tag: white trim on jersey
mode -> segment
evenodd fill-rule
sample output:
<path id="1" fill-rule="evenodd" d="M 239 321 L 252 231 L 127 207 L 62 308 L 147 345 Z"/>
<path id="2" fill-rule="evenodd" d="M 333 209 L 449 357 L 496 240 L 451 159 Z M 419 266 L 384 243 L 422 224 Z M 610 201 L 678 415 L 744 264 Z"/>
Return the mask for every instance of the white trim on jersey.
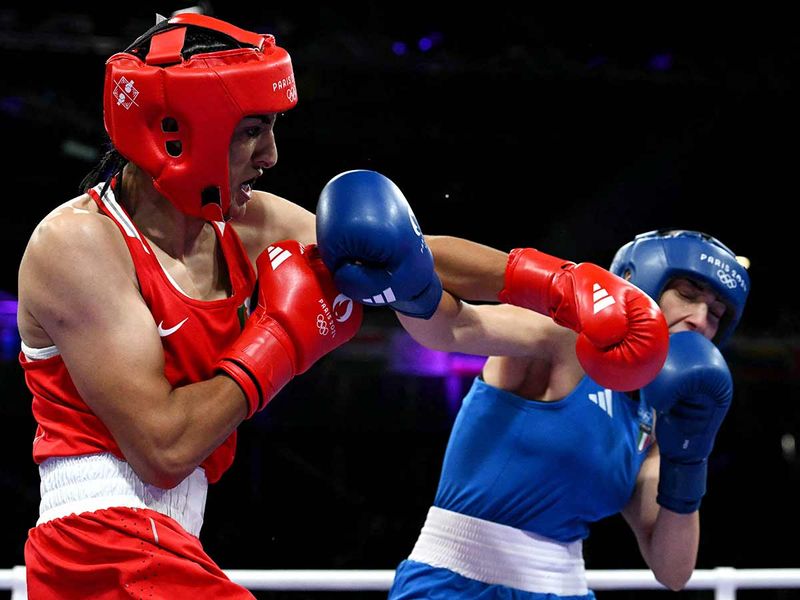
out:
<path id="1" fill-rule="evenodd" d="M 98 184 L 94 189 L 106 208 L 110 211 L 122 227 L 125 232 L 128 236 L 139 240 L 146 253 L 150 254 L 149 249 L 142 239 L 136 228 L 132 222 L 127 216 L 122 208 L 118 203 L 116 199 L 111 186 L 107 187 L 105 194 L 101 198 L 99 195 L 104 184 Z"/>
<path id="2" fill-rule="evenodd" d="M 58 348 L 54 345 L 43 348 L 35 348 L 28 346 L 23 342 L 21 342 L 21 350 L 26 358 L 30 360 L 44 360 L 60 354 Z"/>

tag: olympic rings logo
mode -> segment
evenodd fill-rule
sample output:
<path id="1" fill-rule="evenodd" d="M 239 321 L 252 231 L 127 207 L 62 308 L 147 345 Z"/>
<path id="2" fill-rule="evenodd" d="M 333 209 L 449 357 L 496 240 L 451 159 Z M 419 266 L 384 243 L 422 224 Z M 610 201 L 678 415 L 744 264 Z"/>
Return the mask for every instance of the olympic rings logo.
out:
<path id="1" fill-rule="evenodd" d="M 286 95 L 288 100 L 293 103 L 297 101 L 297 90 L 295 86 L 291 86 L 288 90 L 287 88 Z"/>
<path id="2" fill-rule="evenodd" d="M 329 328 L 327 322 L 323 314 L 318 314 L 316 320 L 316 324 L 320 334 L 324 336 L 328 334 Z"/>
<path id="3" fill-rule="evenodd" d="M 723 270 L 719 269 L 717 272 L 717 276 L 721 283 L 730 289 L 735 289 L 738 285 L 737 280 Z"/>

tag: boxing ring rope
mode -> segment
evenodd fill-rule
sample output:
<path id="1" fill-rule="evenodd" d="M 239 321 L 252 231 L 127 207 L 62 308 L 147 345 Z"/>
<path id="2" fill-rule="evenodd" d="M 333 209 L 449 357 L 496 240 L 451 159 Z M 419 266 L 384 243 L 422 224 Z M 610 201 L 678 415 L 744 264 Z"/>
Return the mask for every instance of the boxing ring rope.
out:
<path id="1" fill-rule="evenodd" d="M 394 570 L 235 570 L 224 570 L 231 579 L 250 590 L 293 591 L 388 591 L 394 578 Z M 800 588 L 800 569 L 737 569 L 730 567 L 718 567 L 714 569 L 696 569 L 685 589 L 694 590 L 715 590 L 714 600 L 735 600 L 737 589 L 779 589 Z M 666 589 L 656 581 L 650 570 L 587 570 L 587 580 L 590 588 L 597 590 Z M 25 585 L 25 566 L 16 566 L 11 569 L 0 570 L 0 590 L 12 590 L 12 600 L 26 600 Z"/>

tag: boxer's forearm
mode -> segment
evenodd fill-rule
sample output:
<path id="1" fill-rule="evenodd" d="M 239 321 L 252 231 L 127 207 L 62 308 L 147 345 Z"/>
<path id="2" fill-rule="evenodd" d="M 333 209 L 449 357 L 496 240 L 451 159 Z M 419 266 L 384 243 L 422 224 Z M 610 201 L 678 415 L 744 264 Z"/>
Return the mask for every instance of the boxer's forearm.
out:
<path id="1" fill-rule="evenodd" d="M 433 254 L 437 273 L 442 281 L 443 287 L 454 295 L 464 300 L 494 302 L 498 301 L 498 295 L 504 284 L 504 275 L 508 257 L 508 253 L 484 245 L 461 238 L 446 236 L 426 236 L 426 240 Z"/>
<path id="2" fill-rule="evenodd" d="M 540 354 L 547 350 L 539 344 L 551 344 L 543 323 L 551 324 L 550 320 L 531 311 L 506 304 L 474 305 L 455 298 L 445 290 L 435 313 L 428 319 L 413 318 L 402 314 L 397 315 L 402 325 L 415 341 L 422 345 L 435 350 L 487 356 L 512 356 L 516 357 Z"/>

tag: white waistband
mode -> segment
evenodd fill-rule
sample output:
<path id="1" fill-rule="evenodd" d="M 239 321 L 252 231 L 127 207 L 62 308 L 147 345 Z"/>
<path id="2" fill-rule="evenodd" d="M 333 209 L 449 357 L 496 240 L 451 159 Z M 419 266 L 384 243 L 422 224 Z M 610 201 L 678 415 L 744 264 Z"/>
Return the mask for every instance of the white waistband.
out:
<path id="1" fill-rule="evenodd" d="M 23 353 L 28 360 L 43 360 L 57 355 L 60 353 L 57 347 L 53 345 L 43 348 L 34 348 L 26 345 L 23 340 L 21 343 L 21 349 Z"/>
<path id="2" fill-rule="evenodd" d="M 199 467 L 190 475 L 174 488 L 164 489 L 145 484 L 136 474 L 129 464 L 107 453 L 80 456 L 49 458 L 39 466 L 41 481 L 40 515 L 37 525 L 72 514 L 77 514 L 115 507 L 148 508 L 173 518 L 190 534 L 198 536 L 202 525 L 208 485 L 204 470 Z"/>
<path id="3" fill-rule="evenodd" d="M 569 543 L 562 543 L 522 530 L 431 506 L 421 533 L 409 559 L 436 567 L 448 569 L 469 578 L 489 584 L 497 584 L 529 592 L 546 593 L 569 596 L 588 594 L 581 540 Z"/>

